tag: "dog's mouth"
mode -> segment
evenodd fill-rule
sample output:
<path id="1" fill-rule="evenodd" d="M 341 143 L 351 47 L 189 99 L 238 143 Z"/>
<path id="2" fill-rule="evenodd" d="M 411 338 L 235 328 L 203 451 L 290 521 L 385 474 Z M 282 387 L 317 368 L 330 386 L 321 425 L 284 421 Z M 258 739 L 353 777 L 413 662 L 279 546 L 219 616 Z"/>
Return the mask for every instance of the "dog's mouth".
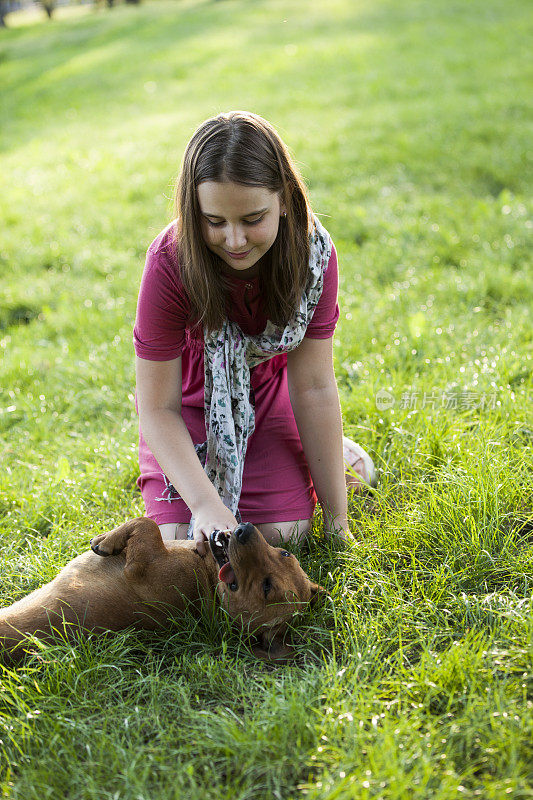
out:
<path id="1" fill-rule="evenodd" d="M 212 553 L 219 567 L 218 579 L 226 584 L 233 591 L 237 591 L 238 585 L 234 570 L 230 562 L 228 553 L 230 537 L 230 531 L 214 530 L 209 537 L 209 545 Z"/>

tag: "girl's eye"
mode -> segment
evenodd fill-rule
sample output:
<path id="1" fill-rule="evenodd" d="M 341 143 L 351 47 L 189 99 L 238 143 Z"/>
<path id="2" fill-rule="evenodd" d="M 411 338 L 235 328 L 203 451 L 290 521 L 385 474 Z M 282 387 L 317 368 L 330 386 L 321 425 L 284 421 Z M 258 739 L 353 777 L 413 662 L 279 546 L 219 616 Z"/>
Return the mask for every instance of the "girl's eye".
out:
<path id="1" fill-rule="evenodd" d="M 251 221 L 247 220 L 244 220 L 244 224 L 250 226 L 256 225 L 263 221 L 265 214 L 259 218 L 255 220 Z M 217 228 L 222 226 L 226 223 L 223 221 L 215 222 L 207 218 L 208 226 Z"/>

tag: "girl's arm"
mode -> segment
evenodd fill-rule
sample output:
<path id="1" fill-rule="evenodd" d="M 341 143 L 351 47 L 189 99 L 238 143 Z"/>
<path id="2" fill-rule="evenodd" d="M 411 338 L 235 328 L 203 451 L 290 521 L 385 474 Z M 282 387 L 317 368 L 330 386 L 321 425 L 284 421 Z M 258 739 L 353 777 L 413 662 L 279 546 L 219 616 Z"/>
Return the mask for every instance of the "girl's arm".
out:
<path id="1" fill-rule="evenodd" d="M 168 361 L 153 361 L 136 357 L 137 399 L 141 431 L 152 453 L 169 479 L 191 511 L 195 519 L 194 539 L 201 555 L 207 551 L 204 539 L 215 529 L 235 528 L 238 523 L 230 510 L 225 506 L 201 465 L 188 430 L 181 415 L 181 386 L 182 382 L 181 357 Z"/>
<path id="2" fill-rule="evenodd" d="M 347 495 L 344 470 L 341 411 L 333 364 L 332 339 L 313 339 L 304 337 L 302 343 L 294 350 L 287 354 L 288 383 L 290 399 L 298 430 L 317 496 L 322 507 L 326 529 L 331 533 L 340 533 L 344 538 L 349 531 L 347 513 Z"/>

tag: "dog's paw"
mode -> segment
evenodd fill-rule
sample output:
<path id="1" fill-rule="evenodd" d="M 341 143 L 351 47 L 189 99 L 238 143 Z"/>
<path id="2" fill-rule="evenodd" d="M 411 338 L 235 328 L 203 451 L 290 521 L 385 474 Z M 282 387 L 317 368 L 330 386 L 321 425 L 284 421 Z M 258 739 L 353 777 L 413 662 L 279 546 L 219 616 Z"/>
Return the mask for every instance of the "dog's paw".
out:
<path id="1" fill-rule="evenodd" d="M 109 541 L 109 535 L 106 533 L 99 535 L 90 540 L 90 547 L 95 554 L 105 557 L 113 555 L 116 551 L 114 550 L 112 541 Z"/>

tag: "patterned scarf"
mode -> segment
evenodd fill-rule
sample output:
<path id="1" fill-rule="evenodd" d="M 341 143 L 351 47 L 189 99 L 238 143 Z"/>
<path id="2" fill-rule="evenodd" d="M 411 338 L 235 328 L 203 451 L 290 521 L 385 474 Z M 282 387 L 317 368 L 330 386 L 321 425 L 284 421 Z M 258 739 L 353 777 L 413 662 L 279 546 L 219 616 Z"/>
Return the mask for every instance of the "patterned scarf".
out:
<path id="1" fill-rule="evenodd" d="M 315 216 L 315 229 L 310 236 L 309 278 L 298 309 L 284 329 L 268 321 L 264 331 L 257 335 L 245 335 L 239 326 L 227 318 L 219 330 L 205 335 L 204 354 L 205 385 L 204 392 L 205 423 L 208 441 L 195 447 L 205 471 L 224 503 L 237 518 L 247 446 L 255 425 L 255 413 L 253 403 L 250 399 L 250 368 L 276 355 L 293 350 L 301 343 L 322 293 L 324 275 L 332 250 L 330 236 Z M 195 520 L 191 519 L 188 535 L 191 539 Z"/>

